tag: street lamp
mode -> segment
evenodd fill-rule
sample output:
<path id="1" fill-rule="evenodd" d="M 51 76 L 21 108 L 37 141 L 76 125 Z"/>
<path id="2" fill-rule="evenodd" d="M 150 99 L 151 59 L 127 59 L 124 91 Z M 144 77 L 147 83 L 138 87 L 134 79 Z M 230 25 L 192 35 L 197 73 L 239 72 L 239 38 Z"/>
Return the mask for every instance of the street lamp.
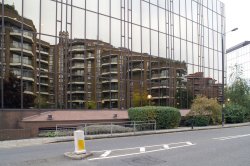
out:
<path id="1" fill-rule="evenodd" d="M 224 53 L 225 55 L 224 50 L 224 37 L 227 33 L 237 31 L 238 29 L 239 28 L 235 28 L 223 34 L 222 35 L 222 128 L 224 125 L 225 121 L 224 114 L 224 110 L 225 104 L 224 101 L 225 103 L 224 98 Z"/>
<path id="2" fill-rule="evenodd" d="M 148 94 L 150 95 L 147 95 L 147 99 L 149 100 L 149 107 L 151 104 L 152 95 Z"/>

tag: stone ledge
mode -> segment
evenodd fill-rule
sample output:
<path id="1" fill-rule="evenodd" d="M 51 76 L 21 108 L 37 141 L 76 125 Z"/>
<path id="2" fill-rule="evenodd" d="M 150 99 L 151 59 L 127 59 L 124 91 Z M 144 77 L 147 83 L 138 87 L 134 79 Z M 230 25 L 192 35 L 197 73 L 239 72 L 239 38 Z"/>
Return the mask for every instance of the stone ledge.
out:
<path id="1" fill-rule="evenodd" d="M 83 160 L 93 155 L 93 153 L 89 152 L 88 152 L 85 154 L 77 154 L 74 152 L 65 152 L 64 155 L 65 157 L 73 160 Z"/>

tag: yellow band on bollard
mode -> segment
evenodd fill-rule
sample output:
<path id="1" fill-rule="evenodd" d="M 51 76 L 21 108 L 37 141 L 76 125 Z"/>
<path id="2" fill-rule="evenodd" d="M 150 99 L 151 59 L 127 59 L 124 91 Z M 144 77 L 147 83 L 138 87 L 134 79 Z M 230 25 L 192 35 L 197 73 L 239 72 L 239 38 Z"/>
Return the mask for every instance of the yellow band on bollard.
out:
<path id="1" fill-rule="evenodd" d="M 85 149 L 85 144 L 84 140 L 78 140 L 78 150 L 80 151 Z"/>

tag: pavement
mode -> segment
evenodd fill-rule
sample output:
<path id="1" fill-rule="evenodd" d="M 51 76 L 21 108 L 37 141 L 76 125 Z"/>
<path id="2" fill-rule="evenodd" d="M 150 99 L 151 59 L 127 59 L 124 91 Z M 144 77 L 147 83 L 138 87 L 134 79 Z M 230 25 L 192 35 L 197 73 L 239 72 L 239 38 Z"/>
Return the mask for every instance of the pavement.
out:
<path id="1" fill-rule="evenodd" d="M 157 130 L 147 131 L 123 133 L 110 134 L 92 135 L 86 135 L 85 138 L 87 140 L 99 139 L 108 138 L 122 137 L 137 136 L 145 135 L 160 134 L 168 133 L 183 132 L 191 131 L 206 130 L 216 129 L 229 128 L 239 127 L 246 126 L 250 126 L 250 122 L 246 123 L 232 124 L 226 124 L 222 127 L 221 125 L 212 126 L 198 127 L 194 127 L 193 129 L 190 127 L 181 127 L 174 129 Z M 47 144 L 53 143 L 74 141 L 72 140 L 74 140 L 73 136 L 65 136 L 63 137 L 57 137 L 37 138 L 26 139 L 16 140 L 12 140 L 0 141 L 0 148 L 9 148 L 22 147 Z"/>

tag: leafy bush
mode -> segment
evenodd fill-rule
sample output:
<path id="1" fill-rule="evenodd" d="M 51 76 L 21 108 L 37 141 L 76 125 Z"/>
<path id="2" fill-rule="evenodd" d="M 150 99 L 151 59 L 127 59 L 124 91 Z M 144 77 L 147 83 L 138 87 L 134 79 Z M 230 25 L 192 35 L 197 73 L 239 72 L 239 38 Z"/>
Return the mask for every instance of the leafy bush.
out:
<path id="1" fill-rule="evenodd" d="M 245 107 L 235 104 L 228 104 L 227 106 L 226 104 L 225 111 L 225 117 L 226 123 L 240 123 L 244 122 L 245 118 L 246 116 L 247 118 L 247 112 L 245 108 Z"/>
<path id="2" fill-rule="evenodd" d="M 221 123 L 221 107 L 217 101 L 216 99 L 208 99 L 207 97 L 203 96 L 197 96 L 194 100 L 192 106 L 191 105 L 191 110 L 188 114 L 187 116 L 191 116 L 194 117 L 199 116 L 197 117 L 203 116 L 207 116 L 211 120 L 211 124 L 216 124 Z"/>
<path id="3" fill-rule="evenodd" d="M 189 116 L 185 122 L 185 125 L 188 126 L 192 126 L 192 122 L 193 124 L 193 126 L 208 126 L 210 121 L 210 117 L 206 116 L 197 116 L 193 117 Z"/>
<path id="4" fill-rule="evenodd" d="M 135 121 L 150 121 L 155 120 L 157 125 L 157 129 L 162 129 L 178 127 L 181 117 L 180 113 L 178 109 L 172 107 L 154 106 L 147 106 L 143 107 L 138 107 L 130 108 L 128 111 L 128 113 L 130 120 Z"/>

